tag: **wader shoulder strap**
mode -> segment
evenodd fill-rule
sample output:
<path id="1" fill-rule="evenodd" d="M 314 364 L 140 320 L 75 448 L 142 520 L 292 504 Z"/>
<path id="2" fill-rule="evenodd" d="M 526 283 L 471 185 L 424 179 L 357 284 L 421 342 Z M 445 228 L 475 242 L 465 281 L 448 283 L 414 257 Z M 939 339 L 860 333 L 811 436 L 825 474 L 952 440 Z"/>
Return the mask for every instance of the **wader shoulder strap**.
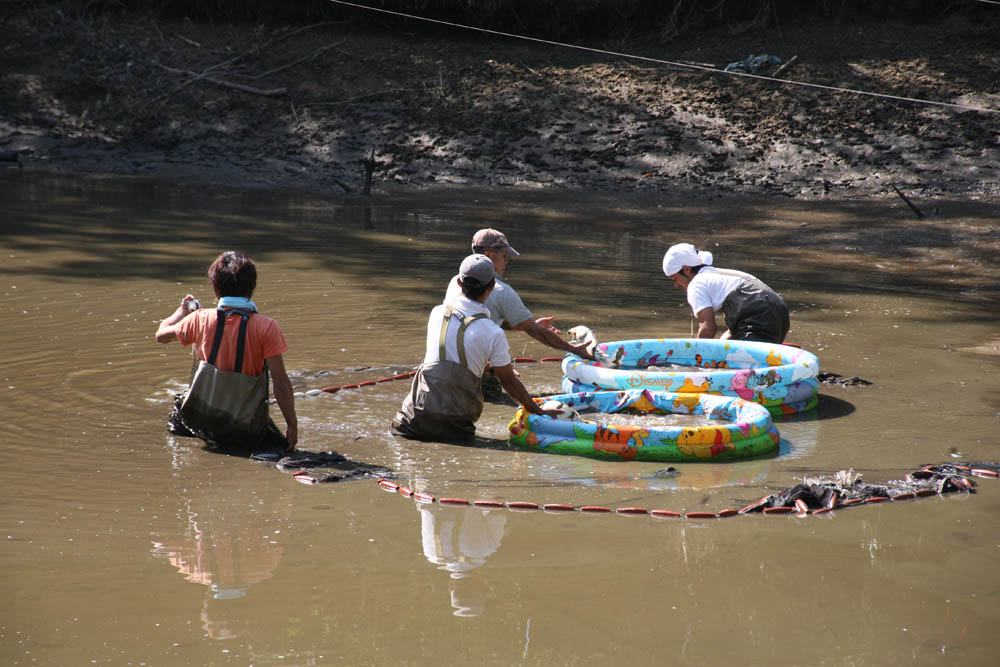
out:
<path id="1" fill-rule="evenodd" d="M 216 330 L 212 346 L 207 363 L 214 367 L 223 335 L 226 318 L 231 314 L 239 314 L 241 319 L 237 342 L 236 356 L 233 369 L 236 372 L 242 372 L 244 352 L 249 319 L 253 312 L 241 309 L 230 309 L 218 308 L 217 313 L 218 317 Z"/>
<path id="2" fill-rule="evenodd" d="M 439 361 L 446 361 L 446 355 L 445 351 L 446 347 L 446 338 L 451 316 L 453 312 L 453 308 L 449 305 L 444 308 L 442 324 L 440 329 L 439 344 Z"/>
<path id="3" fill-rule="evenodd" d="M 464 337 L 467 327 L 476 320 L 488 317 L 485 313 L 476 313 L 476 314 L 463 318 L 457 336 L 456 342 L 461 365 L 468 368 L 467 359 L 464 344 Z M 443 315 L 443 319 L 439 341 L 439 360 L 446 361 L 446 340 L 448 328 L 449 328 L 453 311 L 450 305 L 445 308 Z"/>
<path id="4" fill-rule="evenodd" d="M 223 333 L 227 314 L 225 309 L 219 308 L 217 311 L 217 324 L 213 344 L 210 352 L 206 361 L 210 365 L 215 366 L 216 360 L 221 342 L 223 337 Z"/>
<path id="5" fill-rule="evenodd" d="M 238 372 L 242 372 L 247 332 L 250 313 L 242 313 L 241 316 L 240 328 L 238 334 L 236 355 L 234 365 L 234 371 Z"/>

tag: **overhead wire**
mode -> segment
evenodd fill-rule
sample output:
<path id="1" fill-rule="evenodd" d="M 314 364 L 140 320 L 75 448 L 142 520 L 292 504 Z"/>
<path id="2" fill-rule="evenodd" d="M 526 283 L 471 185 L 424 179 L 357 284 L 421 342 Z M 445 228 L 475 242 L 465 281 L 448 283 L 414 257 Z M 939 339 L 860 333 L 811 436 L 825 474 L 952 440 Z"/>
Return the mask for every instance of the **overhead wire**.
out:
<path id="1" fill-rule="evenodd" d="M 679 68 L 791 85 L 839 93 L 853 94 L 890 100 L 923 104 L 965 111 L 971 111 L 983 113 L 1000 113 L 1000 109 L 994 109 L 970 105 L 882 93 L 772 77 L 744 72 L 730 71 L 693 63 L 679 62 L 583 46 L 467 25 L 380 8 L 373 7 L 343 0 L 326 0 L 331 3 L 456 28 L 576 50 L 670 66 Z"/>

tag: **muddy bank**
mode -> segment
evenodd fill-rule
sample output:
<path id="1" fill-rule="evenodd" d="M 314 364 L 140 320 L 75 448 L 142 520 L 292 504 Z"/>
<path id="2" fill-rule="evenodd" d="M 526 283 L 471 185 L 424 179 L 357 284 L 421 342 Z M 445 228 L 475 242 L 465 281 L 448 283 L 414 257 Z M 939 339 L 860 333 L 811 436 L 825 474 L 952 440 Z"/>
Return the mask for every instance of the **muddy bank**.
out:
<path id="1" fill-rule="evenodd" d="M 202 25 L 133 15 L 70 17 L 50 8 L 5 18 L 11 38 L 3 48 L 0 81 L 0 155 L 8 168 L 139 175 L 238 186 L 292 187 L 337 194 L 363 190 L 366 159 L 372 160 L 374 189 L 383 190 L 453 184 L 481 187 L 556 188 L 614 191 L 772 194 L 789 197 L 897 197 L 894 187 L 916 199 L 954 196 L 990 200 L 1000 197 L 1000 115 L 729 76 L 717 71 L 751 54 L 775 54 L 787 64 L 777 78 L 1000 110 L 999 12 L 953 16 L 937 24 L 810 22 L 735 30 L 714 29 L 668 41 L 642 38 L 588 46 L 675 63 L 695 64 L 697 69 L 398 21 L 386 21 L 381 30 L 346 22 L 299 26 Z M 760 72 L 774 75 L 779 64 Z"/>

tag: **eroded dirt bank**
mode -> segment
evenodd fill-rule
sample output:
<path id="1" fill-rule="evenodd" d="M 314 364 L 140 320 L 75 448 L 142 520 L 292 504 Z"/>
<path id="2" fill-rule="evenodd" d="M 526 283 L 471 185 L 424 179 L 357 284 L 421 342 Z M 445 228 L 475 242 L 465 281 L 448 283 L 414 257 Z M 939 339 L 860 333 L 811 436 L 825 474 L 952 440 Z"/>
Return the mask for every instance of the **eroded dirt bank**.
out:
<path id="1" fill-rule="evenodd" d="M 141 175 L 241 186 L 297 187 L 332 193 L 358 192 L 364 187 L 364 158 L 375 156 L 375 189 L 438 185 L 549 187 L 615 191 L 778 194 L 791 197 L 896 197 L 894 186 L 916 198 L 955 196 L 991 200 L 1000 196 L 1000 114 L 897 101 L 723 75 L 715 70 L 755 53 L 796 59 L 777 76 L 783 79 L 1000 110 L 1000 12 L 962 14 L 934 24 L 820 22 L 694 34 L 667 42 L 636 39 L 590 46 L 699 66 L 692 69 L 407 22 L 387 22 L 380 31 L 347 22 L 305 26 L 208 26 L 129 15 L 82 18 L 41 10 L 5 18 L 10 38 L 0 54 L 0 152 L 8 167 Z"/>

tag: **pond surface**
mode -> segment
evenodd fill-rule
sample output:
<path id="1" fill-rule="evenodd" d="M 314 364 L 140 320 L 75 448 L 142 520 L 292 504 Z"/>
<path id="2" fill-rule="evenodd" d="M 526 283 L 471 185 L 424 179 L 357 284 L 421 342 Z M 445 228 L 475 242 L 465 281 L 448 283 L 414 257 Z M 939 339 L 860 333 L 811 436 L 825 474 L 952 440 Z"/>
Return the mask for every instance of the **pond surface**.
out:
<path id="1" fill-rule="evenodd" d="M 852 468 L 874 482 L 897 478 L 925 463 L 1000 459 L 999 211 L 989 204 L 940 202 L 939 218 L 917 221 L 893 202 L 801 202 L 685 198 L 649 200 L 571 193 L 442 191 L 361 199 L 213 190 L 129 181 L 12 174 L 0 178 L 4 452 L 0 659 L 10 665 L 642 664 L 847 665 L 932 664 L 994 665 L 1000 644 L 1000 481 L 981 480 L 977 493 L 848 508 L 820 516 L 750 516 L 703 520 L 500 510 L 418 504 L 368 480 L 308 486 L 265 464 L 206 452 L 196 440 L 171 437 L 164 428 L 170 397 L 188 381 L 189 351 L 153 340 L 157 325 L 188 291 L 211 304 L 205 269 L 221 249 L 246 249 L 259 264 L 257 304 L 281 323 L 291 347 L 284 359 L 300 392 L 409 371 L 421 360 L 427 313 L 442 297 L 477 228 L 498 226 L 521 253 L 507 274 L 535 315 L 556 315 L 556 326 L 589 325 L 602 341 L 691 335 L 691 320 L 682 296 L 659 272 L 661 254 L 672 242 L 689 241 L 716 252 L 716 264 L 753 272 L 785 295 L 793 310 L 790 341 L 818 354 L 823 370 L 870 380 L 868 388 L 822 385 L 818 412 L 780 422 L 781 452 L 774 458 L 719 464 L 679 464 L 677 477 L 662 477 L 656 463 L 611 463 L 503 449 L 512 404 L 487 402 L 476 448 L 395 440 L 386 429 L 409 384 L 392 382 L 298 399 L 301 446 L 392 468 L 407 486 L 439 497 L 712 511 L 739 507 L 808 476 Z M 523 381 L 534 394 L 559 391 L 558 363 L 519 364 Z M 509 336 L 514 354 L 536 358 L 555 354 L 519 332 Z"/>

